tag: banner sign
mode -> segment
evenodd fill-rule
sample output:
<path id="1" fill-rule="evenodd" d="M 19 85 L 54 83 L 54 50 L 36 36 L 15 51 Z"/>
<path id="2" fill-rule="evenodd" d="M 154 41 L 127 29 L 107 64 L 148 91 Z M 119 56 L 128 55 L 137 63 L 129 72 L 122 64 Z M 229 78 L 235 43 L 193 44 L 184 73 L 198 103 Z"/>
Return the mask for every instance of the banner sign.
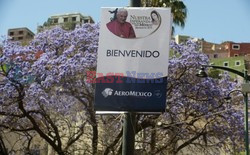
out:
<path id="1" fill-rule="evenodd" d="M 171 17 L 171 10 L 168 8 L 143 8 L 129 7 L 127 8 L 102 8 L 101 13 L 101 21 L 99 41 L 97 65 L 97 69 L 96 73 L 92 72 L 88 72 L 88 81 L 96 83 L 95 98 L 95 111 L 119 111 L 142 112 L 160 112 L 165 111 L 166 95 L 166 89 L 168 70 L 169 44 L 170 42 L 172 22 Z"/>

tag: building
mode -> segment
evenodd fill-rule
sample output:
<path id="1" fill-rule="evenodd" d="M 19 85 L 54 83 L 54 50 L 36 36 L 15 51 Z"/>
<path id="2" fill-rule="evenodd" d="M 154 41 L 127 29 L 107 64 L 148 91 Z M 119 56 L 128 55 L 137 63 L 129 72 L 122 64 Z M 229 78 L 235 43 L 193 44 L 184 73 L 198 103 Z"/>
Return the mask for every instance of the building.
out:
<path id="1" fill-rule="evenodd" d="M 201 44 L 201 51 L 204 53 L 209 57 L 210 61 L 212 64 L 221 66 L 228 67 L 241 71 L 245 68 L 250 72 L 250 43 L 240 43 L 228 42 L 224 42 L 220 44 L 213 43 L 204 41 L 202 41 Z"/>
<path id="2" fill-rule="evenodd" d="M 202 41 L 201 50 L 203 53 L 207 54 L 210 59 L 217 58 L 237 57 L 240 56 L 250 56 L 250 43 L 242 43 L 228 42 L 224 42 L 220 44 L 213 43 L 204 41 Z"/>
<path id="3" fill-rule="evenodd" d="M 189 40 L 196 41 L 198 44 L 198 51 L 199 51 L 207 55 L 210 60 L 210 64 L 213 65 L 227 67 L 237 70 L 242 72 L 246 68 L 250 74 L 250 43 L 236 43 L 231 41 L 223 42 L 220 44 L 210 42 L 206 41 L 203 39 L 194 38 L 189 36 L 181 35 L 176 35 L 176 36 L 172 38 L 178 44 L 184 43 Z M 235 79 L 241 79 L 232 73 L 229 73 L 232 78 Z"/>
<path id="4" fill-rule="evenodd" d="M 84 16 L 80 13 L 65 13 L 67 14 L 54 15 L 49 18 L 48 18 L 47 22 L 45 22 L 42 26 L 38 26 L 37 31 L 38 32 L 40 32 L 46 29 L 49 29 L 59 25 L 62 26 L 63 29 L 68 30 L 72 30 L 74 29 L 76 25 L 81 25 L 85 23 L 94 23 L 94 21 L 91 16 Z"/>
<path id="5" fill-rule="evenodd" d="M 201 43 L 201 51 L 208 56 L 209 59 L 224 58 L 230 57 L 228 55 L 228 44 L 227 42 L 220 44 L 219 44 L 208 42 L 204 40 L 202 40 Z"/>
<path id="6" fill-rule="evenodd" d="M 238 43 L 230 41 L 223 42 L 220 44 L 210 42 L 206 41 L 203 39 L 195 38 L 190 36 L 182 35 L 177 35 L 172 38 L 178 44 L 184 43 L 188 41 L 189 40 L 195 41 L 198 43 L 199 47 L 199 51 L 200 51 L 207 55 L 209 58 L 210 59 L 225 58 L 243 56 L 250 56 L 250 43 Z"/>
<path id="7" fill-rule="evenodd" d="M 8 35 L 11 39 L 11 40 L 15 41 L 19 41 L 24 42 L 29 41 L 33 39 L 35 34 L 32 31 L 25 27 L 21 28 L 16 28 L 8 29 Z"/>
<path id="8" fill-rule="evenodd" d="M 250 43 L 242 43 L 228 42 L 227 47 L 229 53 L 229 57 L 245 56 L 250 56 Z"/>
<path id="9" fill-rule="evenodd" d="M 201 39 L 192 37 L 191 36 L 181 35 L 177 35 L 173 38 L 177 44 L 179 44 L 187 42 L 188 40 L 197 41 L 199 42 Z"/>

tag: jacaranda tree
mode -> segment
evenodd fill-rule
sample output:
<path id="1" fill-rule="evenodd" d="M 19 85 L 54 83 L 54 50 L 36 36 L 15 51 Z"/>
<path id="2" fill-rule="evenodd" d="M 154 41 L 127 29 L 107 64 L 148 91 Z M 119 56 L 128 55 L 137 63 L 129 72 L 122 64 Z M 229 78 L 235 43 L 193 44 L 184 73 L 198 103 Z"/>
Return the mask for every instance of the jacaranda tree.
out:
<path id="1" fill-rule="evenodd" d="M 7 39 L 2 41 L 2 51 L 0 59 L 1 71 L 0 84 L 0 123 L 1 131 L 7 130 L 11 132 L 28 133 L 39 135 L 47 145 L 60 155 L 69 154 L 77 151 L 83 154 L 119 154 L 121 150 L 122 126 L 122 115 L 96 115 L 93 107 L 94 99 L 94 83 L 90 83 L 86 74 L 90 71 L 95 71 L 98 44 L 99 24 L 86 24 L 71 31 L 65 31 L 58 27 L 37 34 L 29 45 L 21 46 L 18 42 L 14 42 Z M 242 149 L 243 139 L 243 117 L 240 98 L 234 104 L 225 102 L 224 97 L 231 91 L 237 88 L 237 84 L 231 81 L 227 74 L 218 79 L 207 78 L 202 80 L 194 75 L 201 64 L 208 64 L 209 60 L 205 55 L 197 51 L 198 45 L 190 41 L 185 44 L 179 44 L 171 43 L 172 56 L 169 61 L 169 71 L 167 91 L 166 111 L 160 115 L 137 115 L 136 128 L 136 145 L 143 153 L 158 154 L 178 154 L 188 150 L 213 154 L 219 151 L 227 151 L 238 152 Z M 23 136 L 26 143 L 22 144 L 28 152 L 34 140 L 27 141 L 27 136 Z"/>
<path id="2" fill-rule="evenodd" d="M 3 42 L 3 52 L 1 58 L 1 113 L 1 126 L 12 131 L 35 131 L 59 154 L 64 154 L 72 152 L 73 144 L 79 140 L 85 134 L 91 133 L 92 137 L 92 145 L 85 148 L 94 148 L 91 151 L 94 155 L 97 150 L 97 141 L 98 135 L 97 128 L 97 124 L 93 107 L 93 86 L 85 81 L 85 71 L 95 67 L 98 36 L 98 25 L 84 25 L 83 27 L 75 29 L 75 31 L 67 32 L 58 27 L 38 34 L 32 42 L 27 46 L 21 46 L 16 42 L 12 42 L 7 40 Z M 85 125 L 91 126 L 92 129 L 85 130 Z"/>

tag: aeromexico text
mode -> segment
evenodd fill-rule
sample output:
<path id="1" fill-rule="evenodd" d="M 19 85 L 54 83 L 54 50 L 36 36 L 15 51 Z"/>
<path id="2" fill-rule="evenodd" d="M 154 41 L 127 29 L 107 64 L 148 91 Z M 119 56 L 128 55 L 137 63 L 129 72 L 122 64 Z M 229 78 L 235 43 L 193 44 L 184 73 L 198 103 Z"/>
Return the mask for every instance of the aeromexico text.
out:
<path id="1" fill-rule="evenodd" d="M 126 96 L 141 97 L 149 97 L 153 96 L 153 93 L 148 91 L 148 92 L 137 91 L 129 90 L 114 90 L 111 88 L 105 88 L 101 93 L 106 99 L 109 96 Z M 154 95 L 159 98 L 159 96 L 160 98 L 162 94 L 161 94 L 160 90 L 156 90 Z"/>
<path id="2" fill-rule="evenodd" d="M 151 97 L 152 96 L 152 92 L 144 92 L 130 91 L 117 91 L 117 89 L 114 93 L 114 96 L 129 96 L 144 97 Z"/>
<path id="3" fill-rule="evenodd" d="M 151 58 L 149 57 L 158 58 L 160 56 L 160 52 L 155 50 L 156 51 L 144 50 L 124 50 L 112 49 L 108 49 L 106 52 L 106 56 L 109 57 L 136 57 Z"/>

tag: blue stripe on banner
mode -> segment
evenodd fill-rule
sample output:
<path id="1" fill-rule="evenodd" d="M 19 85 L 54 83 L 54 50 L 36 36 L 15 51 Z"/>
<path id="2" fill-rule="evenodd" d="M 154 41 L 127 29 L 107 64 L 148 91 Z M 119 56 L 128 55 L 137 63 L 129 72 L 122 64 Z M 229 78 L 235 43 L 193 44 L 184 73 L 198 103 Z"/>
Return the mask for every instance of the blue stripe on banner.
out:
<path id="1" fill-rule="evenodd" d="M 166 105 L 166 93 L 167 77 L 155 79 L 140 79 L 125 77 L 120 78 L 112 76 L 97 78 L 96 81 L 95 100 L 94 107 L 96 111 L 119 111 L 142 112 L 161 112 L 165 111 Z"/>

